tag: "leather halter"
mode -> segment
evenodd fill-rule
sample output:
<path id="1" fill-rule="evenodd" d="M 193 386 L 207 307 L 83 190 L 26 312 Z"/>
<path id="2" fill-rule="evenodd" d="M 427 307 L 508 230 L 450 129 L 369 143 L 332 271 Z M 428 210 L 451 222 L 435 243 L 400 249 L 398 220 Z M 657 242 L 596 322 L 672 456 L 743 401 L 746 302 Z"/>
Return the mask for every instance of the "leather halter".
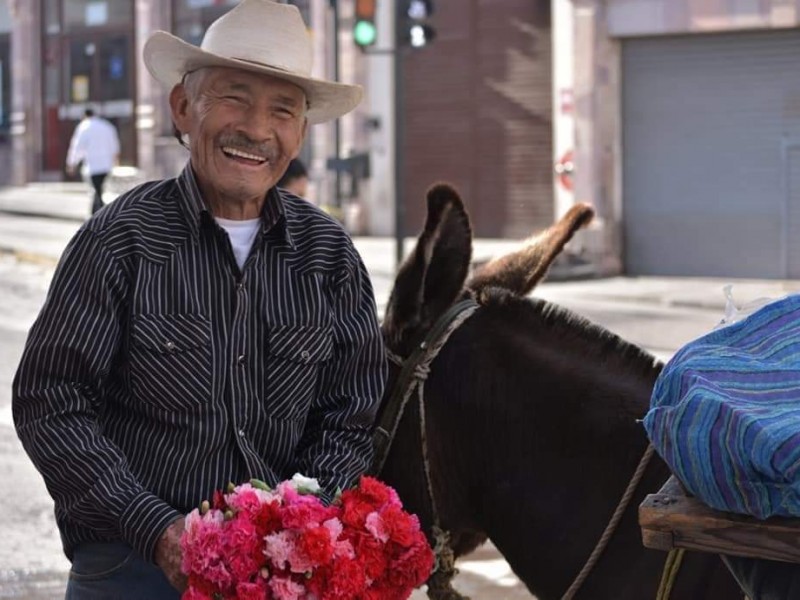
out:
<path id="1" fill-rule="evenodd" d="M 455 554 L 451 545 L 450 532 L 442 529 L 433 487 L 428 451 L 424 398 L 424 383 L 430 371 L 430 365 L 444 346 L 452 333 L 478 309 L 479 305 L 474 299 L 470 298 L 454 304 L 439 318 L 423 340 L 406 360 L 390 354 L 390 358 L 402 368 L 373 436 L 375 455 L 371 472 L 377 475 L 382 470 L 407 404 L 413 393 L 417 389 L 420 415 L 421 455 L 429 504 L 433 521 L 430 534 L 433 539 L 433 547 L 436 563 L 428 582 L 428 594 L 430 598 L 445 599 L 462 598 L 450 585 L 455 573 Z"/>
<path id="2" fill-rule="evenodd" d="M 472 297 L 453 305 L 439 318 L 421 343 L 414 349 L 409 357 L 402 360 L 401 372 L 396 381 L 373 435 L 373 443 L 375 454 L 370 472 L 375 475 L 379 474 L 384 465 L 409 399 L 414 390 L 424 379 L 421 375 L 435 358 L 455 328 L 451 327 L 456 321 L 459 325 L 480 306 Z"/>

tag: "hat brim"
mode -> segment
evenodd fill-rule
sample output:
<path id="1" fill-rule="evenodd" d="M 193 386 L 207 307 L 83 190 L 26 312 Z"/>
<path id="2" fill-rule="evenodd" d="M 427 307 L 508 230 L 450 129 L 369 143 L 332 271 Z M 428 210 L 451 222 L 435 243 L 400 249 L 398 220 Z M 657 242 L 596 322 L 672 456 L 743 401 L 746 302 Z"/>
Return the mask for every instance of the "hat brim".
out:
<path id="1" fill-rule="evenodd" d="M 150 74 L 169 90 L 182 81 L 184 74 L 205 67 L 226 67 L 242 69 L 248 71 L 267 74 L 293 83 L 304 91 L 308 104 L 306 116 L 309 123 L 319 123 L 335 119 L 353 110 L 360 102 L 363 96 L 362 86 L 344 84 L 296 75 L 274 67 L 237 59 L 224 57 L 205 51 L 166 32 L 158 31 L 153 33 L 146 43 L 143 50 L 143 60 Z"/>

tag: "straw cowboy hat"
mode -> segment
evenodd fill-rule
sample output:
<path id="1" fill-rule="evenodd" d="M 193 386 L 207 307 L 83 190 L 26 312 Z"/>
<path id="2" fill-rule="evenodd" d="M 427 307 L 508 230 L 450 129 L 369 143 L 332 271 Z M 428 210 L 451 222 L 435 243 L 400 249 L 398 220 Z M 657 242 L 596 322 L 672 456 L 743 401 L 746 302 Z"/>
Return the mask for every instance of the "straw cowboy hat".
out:
<path id="1" fill-rule="evenodd" d="M 163 31 L 155 31 L 147 41 L 143 50 L 144 63 L 154 78 L 170 89 L 180 82 L 185 74 L 203 67 L 230 67 L 266 74 L 294 83 L 305 92 L 308 105 L 307 118 L 310 123 L 319 123 L 339 117 L 355 108 L 364 94 L 360 86 L 341 84 L 311 77 L 313 50 L 311 40 L 298 9 L 294 5 L 281 4 L 268 0 L 244 0 L 210 25 L 199 48 Z"/>

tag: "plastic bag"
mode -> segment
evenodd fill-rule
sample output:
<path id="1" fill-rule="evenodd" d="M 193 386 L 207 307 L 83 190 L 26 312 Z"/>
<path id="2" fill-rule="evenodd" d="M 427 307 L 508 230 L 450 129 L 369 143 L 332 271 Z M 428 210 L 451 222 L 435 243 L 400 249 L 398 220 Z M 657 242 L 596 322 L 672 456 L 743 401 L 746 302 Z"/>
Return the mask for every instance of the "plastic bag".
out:
<path id="1" fill-rule="evenodd" d="M 723 293 L 726 299 L 726 303 L 722 320 L 715 328 L 720 328 L 738 322 L 752 314 L 761 308 L 771 303 L 786 297 L 776 298 L 772 298 L 760 297 L 746 303 L 741 306 L 737 306 L 733 298 L 732 288 L 733 284 L 728 284 L 723 287 Z"/>

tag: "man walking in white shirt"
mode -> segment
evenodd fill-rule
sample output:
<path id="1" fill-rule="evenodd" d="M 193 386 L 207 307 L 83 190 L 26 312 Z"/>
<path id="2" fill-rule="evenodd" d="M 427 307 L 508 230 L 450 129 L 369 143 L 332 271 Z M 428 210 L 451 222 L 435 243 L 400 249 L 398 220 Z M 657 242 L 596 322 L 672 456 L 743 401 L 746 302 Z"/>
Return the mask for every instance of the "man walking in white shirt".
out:
<path id="1" fill-rule="evenodd" d="M 74 132 L 70 144 L 66 164 L 68 174 L 72 175 L 80 162 L 84 162 L 94 189 L 94 195 L 92 209 L 92 215 L 103 207 L 102 197 L 104 181 L 118 160 L 120 149 L 118 135 L 114 126 L 109 121 L 97 116 L 91 108 L 87 108 L 84 113 L 84 119 L 79 123 Z"/>

